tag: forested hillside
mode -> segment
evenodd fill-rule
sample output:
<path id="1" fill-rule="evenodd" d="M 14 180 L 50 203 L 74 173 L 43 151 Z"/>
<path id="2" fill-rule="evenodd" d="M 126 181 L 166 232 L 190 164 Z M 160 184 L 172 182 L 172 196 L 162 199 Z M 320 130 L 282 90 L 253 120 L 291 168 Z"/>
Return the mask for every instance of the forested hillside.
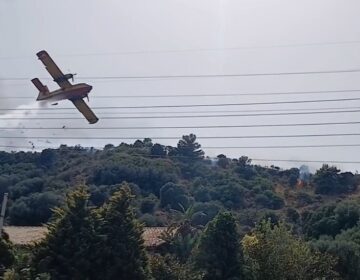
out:
<path id="1" fill-rule="evenodd" d="M 184 224 L 200 233 L 189 235 L 194 239 L 185 250 L 180 252 L 170 246 L 161 259 L 152 258 L 150 262 L 153 270 L 160 269 L 163 274 L 166 266 L 175 266 L 184 274 L 189 268 L 188 263 L 194 264 L 206 279 L 230 279 L 226 278 L 211 278 L 209 263 L 216 262 L 204 253 L 219 236 L 228 234 L 228 239 L 242 244 L 239 254 L 239 264 L 234 263 L 235 272 L 244 276 L 231 279 L 320 279 L 316 278 L 292 278 L 286 275 L 273 278 L 272 273 L 279 275 L 282 263 L 267 263 L 265 259 L 279 250 L 277 246 L 258 249 L 269 244 L 267 238 L 279 243 L 288 241 L 295 251 L 303 252 L 302 258 L 312 258 L 312 265 L 329 264 L 332 268 L 324 268 L 329 279 L 337 279 L 337 273 L 343 279 L 360 279 L 360 229 L 359 225 L 360 209 L 358 190 L 360 176 L 349 172 L 342 172 L 334 166 L 324 165 L 312 175 L 306 166 L 284 170 L 275 166 L 267 167 L 252 164 L 251 159 L 245 156 L 234 159 L 221 154 L 215 159 L 207 158 L 193 134 L 182 137 L 175 148 L 154 143 L 150 139 L 138 140 L 133 144 L 107 145 L 101 150 L 90 148 L 62 146 L 57 149 L 47 149 L 40 152 L 0 152 L 0 197 L 7 191 L 10 197 L 6 222 L 10 225 L 41 225 L 49 221 L 53 208 L 70 203 L 66 195 L 80 185 L 87 185 L 86 209 L 101 209 L 105 213 L 109 203 L 114 206 L 117 192 L 124 186 L 129 189 L 134 198 L 129 206 L 135 208 L 134 217 L 145 226 L 166 226 L 177 229 L 183 228 Z M 43 259 L 45 249 L 35 256 Z M 288 272 L 294 273 L 298 269 L 289 266 Z M 309 267 L 307 273 L 314 272 L 316 267 Z M 147 267 L 139 274 L 147 275 Z M 111 224 L 104 228 L 109 232 Z M 216 238 L 217 230 L 222 233 Z M 174 244 L 170 236 L 169 244 Z M 275 271 L 269 272 L 270 267 Z"/>

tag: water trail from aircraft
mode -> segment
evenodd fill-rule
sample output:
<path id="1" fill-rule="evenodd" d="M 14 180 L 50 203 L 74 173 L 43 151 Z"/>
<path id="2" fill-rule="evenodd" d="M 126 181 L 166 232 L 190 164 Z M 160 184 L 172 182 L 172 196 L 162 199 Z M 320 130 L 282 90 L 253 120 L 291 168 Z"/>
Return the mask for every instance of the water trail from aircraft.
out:
<path id="1" fill-rule="evenodd" d="M 29 122 L 26 121 L 26 117 L 37 117 L 39 110 L 36 110 L 42 106 L 46 106 L 46 104 L 39 104 L 39 102 L 34 101 L 27 104 L 23 104 L 16 107 L 16 109 L 23 109 L 21 110 L 14 110 L 5 112 L 0 115 L 0 124 L 6 126 L 19 128 L 17 130 L 11 131 L 0 131 L 0 135 L 4 135 L 9 136 L 24 136 L 26 137 L 29 132 L 24 128 L 28 125 L 24 124 Z M 26 138 L 22 139 L 13 139 L 10 138 L 6 139 L 0 139 L 0 145 L 5 146 L 29 146 L 29 148 L 34 150 L 36 149 L 36 145 Z M 14 148 L 4 148 L 4 150 L 14 150 Z M 12 119 L 10 120 L 6 118 L 25 118 L 23 119 Z"/>

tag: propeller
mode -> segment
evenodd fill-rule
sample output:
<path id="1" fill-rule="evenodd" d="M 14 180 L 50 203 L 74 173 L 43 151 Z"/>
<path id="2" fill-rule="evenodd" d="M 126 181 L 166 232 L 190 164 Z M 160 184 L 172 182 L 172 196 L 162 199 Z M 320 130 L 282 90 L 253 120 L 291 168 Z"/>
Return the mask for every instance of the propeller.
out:
<path id="1" fill-rule="evenodd" d="M 68 77 L 68 80 L 70 77 L 73 83 L 74 81 L 74 76 L 78 75 L 76 74 L 78 73 L 71 73 L 71 72 L 68 68 L 68 73 L 70 74 L 64 75 Z"/>

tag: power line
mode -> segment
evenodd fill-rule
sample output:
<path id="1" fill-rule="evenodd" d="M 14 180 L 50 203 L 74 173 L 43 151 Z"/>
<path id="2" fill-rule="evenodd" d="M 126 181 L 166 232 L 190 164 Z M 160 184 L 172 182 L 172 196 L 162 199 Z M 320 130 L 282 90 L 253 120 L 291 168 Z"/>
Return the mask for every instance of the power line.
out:
<path id="1" fill-rule="evenodd" d="M 80 79 L 99 80 L 108 80 L 129 79 L 181 79 L 186 78 L 184 79 L 191 78 L 227 78 L 244 77 L 267 76 L 277 76 L 300 75 L 306 75 L 329 74 L 352 73 L 356 73 L 360 72 L 360 69 L 346 69 L 342 70 L 333 70 L 311 71 L 289 72 L 260 73 L 253 73 L 231 74 L 209 74 L 187 75 L 163 75 L 141 76 L 88 76 L 80 77 Z"/>
<path id="2" fill-rule="evenodd" d="M 180 108 L 203 107 L 217 107 L 238 106 L 261 105 L 289 104 L 315 103 L 334 102 L 340 102 L 353 101 L 360 100 L 360 98 L 338 98 L 336 99 L 328 99 L 306 100 L 279 101 L 261 102 L 234 103 L 207 104 L 193 104 L 171 105 L 155 105 L 133 106 L 109 106 L 105 107 L 101 106 L 97 107 L 92 107 L 92 109 L 140 109 L 163 108 Z M 50 110 L 73 110 L 74 108 L 71 107 L 67 108 L 26 108 L 1 108 L 0 111 L 28 111 L 35 110 L 39 111 Z"/>
<path id="3" fill-rule="evenodd" d="M 319 145 L 281 145 L 259 146 L 203 146 L 200 148 L 205 149 L 282 149 L 303 148 L 323 148 L 344 147 L 360 147 L 360 144 L 323 144 Z M 52 148 L 53 149 L 58 147 L 40 146 L 34 144 L 34 147 L 30 146 L 7 145 L 0 145 L 0 147 L 11 148 L 27 148 L 25 149 L 43 148 L 43 149 Z M 97 149 L 101 149 L 104 147 L 92 147 Z"/>
<path id="4" fill-rule="evenodd" d="M 248 50 L 280 48 L 306 47 L 319 46 L 335 45 L 358 44 L 360 43 L 357 39 L 352 41 L 342 41 L 320 42 L 307 43 L 289 44 L 280 44 L 264 46 L 238 46 L 232 47 L 210 48 L 198 48 L 176 49 L 145 50 L 141 50 L 133 51 L 135 50 L 128 51 L 106 52 L 79 53 L 71 54 L 59 54 L 55 56 L 59 57 L 78 57 L 101 56 L 112 56 L 127 55 L 150 54 L 178 53 L 197 52 L 204 52 L 225 51 L 229 51 Z M 0 59 L 4 60 L 19 59 L 26 59 L 30 58 L 34 59 L 34 56 L 31 55 L 27 56 L 4 56 L 0 57 Z"/>
<path id="5" fill-rule="evenodd" d="M 63 131 L 70 130 L 125 130 L 148 129 L 200 129 L 223 128 L 245 128 L 268 127 L 286 127 L 309 126 L 316 126 L 339 125 L 351 125 L 360 124 L 360 122 L 353 121 L 351 122 L 334 122 L 312 123 L 296 123 L 274 124 L 260 124 L 238 125 L 211 125 L 189 126 L 124 126 L 102 127 L 49 127 L 0 127 L 0 130 L 65 130 Z"/>
<path id="6" fill-rule="evenodd" d="M 208 74 L 186 75 L 160 75 L 138 76 L 89 76 L 77 77 L 77 79 L 85 80 L 106 80 L 141 79 L 167 79 L 200 78 L 226 78 L 245 77 L 268 76 L 278 76 L 301 75 L 306 75 L 329 74 L 354 73 L 360 72 L 360 69 L 344 69 L 342 70 L 328 70 L 310 71 L 288 72 L 259 73 L 253 73 L 231 74 Z M 18 77 L 9 77 L 5 78 L 0 78 L 0 81 L 12 81 L 25 80 L 29 80 L 32 78 Z M 48 78 L 39 78 L 42 79 L 50 79 Z"/>
<path id="7" fill-rule="evenodd" d="M 295 115 L 302 115 L 325 114 L 350 113 L 356 113 L 360 112 L 360 110 L 336 110 L 334 111 L 323 111 L 301 112 L 275 113 L 246 114 L 229 114 L 219 115 L 221 114 L 215 115 L 177 115 L 155 116 L 122 116 L 118 117 L 118 116 L 114 117 L 110 116 L 111 117 L 101 117 L 102 120 L 109 119 L 107 120 L 122 119 L 167 119 L 190 118 L 206 118 L 239 117 L 243 117 L 272 116 Z M 83 120 L 83 117 L 30 117 L 26 116 L 22 117 L 0 117 L 0 121 L 3 120 L 48 120 L 46 121 L 53 120 Z"/>
<path id="8" fill-rule="evenodd" d="M 153 95 L 154 94 L 146 95 L 111 95 L 91 96 L 92 99 L 113 98 L 163 98 L 196 97 L 208 97 L 215 96 L 213 97 L 234 96 L 251 96 L 284 95 L 306 95 L 313 94 L 336 93 L 352 93 L 359 92 L 359 89 L 349 89 L 345 90 L 334 90 L 312 91 L 307 91 L 271 92 L 246 93 L 225 93 L 221 94 L 217 93 L 213 94 L 165 94 L 161 95 L 157 94 Z M 24 96 L 0 96 L 0 99 L 34 99 L 34 97 Z"/>
<path id="9" fill-rule="evenodd" d="M 160 136 L 147 137 L 143 137 L 135 136 L 131 137 L 125 136 L 126 137 L 113 136 L 91 137 L 85 136 L 87 137 L 82 137 L 76 136 L 78 137 L 68 136 L 0 136 L 0 139 L 60 139 L 67 139 L 78 140 L 85 139 L 90 140 L 88 139 L 95 140 L 130 140 L 150 138 L 153 139 L 164 140 L 179 139 L 179 137 L 172 137 L 168 136 L 164 137 Z M 326 134 L 308 134 L 286 135 L 252 135 L 230 136 L 198 136 L 197 139 L 250 139 L 271 138 L 294 138 L 317 137 L 322 137 L 355 136 L 360 136 L 360 133 L 328 133 Z"/>
<path id="10" fill-rule="evenodd" d="M 206 113 L 210 114 L 225 113 L 236 113 L 240 110 L 205 110 L 201 111 L 197 110 L 195 111 L 160 111 L 152 112 L 142 111 L 138 112 L 134 111 L 128 112 L 97 112 L 103 115 L 132 115 L 139 114 L 137 115 L 148 114 L 195 114 Z M 280 109 L 242 109 L 241 112 L 288 112 L 301 111 L 324 110 L 336 110 L 349 109 L 347 110 L 356 109 L 360 109 L 360 107 L 325 107 L 321 108 L 302 108 Z M 43 116 L 52 115 L 80 115 L 75 109 L 74 112 L 36 112 L 37 115 L 45 115 Z M 17 116 L 23 116 L 25 113 L 17 112 L 13 112 L 10 114 Z M 56 108 L 53 109 L 56 110 Z M 71 109 L 73 108 L 68 108 Z M 1 114 L 0 117 L 1 119 Z"/>

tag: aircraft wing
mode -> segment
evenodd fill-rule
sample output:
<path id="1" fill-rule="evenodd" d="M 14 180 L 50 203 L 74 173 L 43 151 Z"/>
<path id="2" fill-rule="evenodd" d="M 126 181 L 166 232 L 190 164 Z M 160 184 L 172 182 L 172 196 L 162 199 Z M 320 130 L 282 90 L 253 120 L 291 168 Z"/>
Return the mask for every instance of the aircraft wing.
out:
<path id="1" fill-rule="evenodd" d="M 49 55 L 45 50 L 43 50 L 39 52 L 38 51 L 37 55 L 44 65 L 49 73 L 61 88 L 68 88 L 72 86 L 72 85 L 65 77 L 64 79 L 64 75 L 62 72 Z"/>
<path id="2" fill-rule="evenodd" d="M 97 123 L 98 119 L 96 116 L 88 106 L 83 99 L 74 99 L 76 100 L 71 100 L 75 106 L 84 116 L 89 122 L 91 124 Z"/>

